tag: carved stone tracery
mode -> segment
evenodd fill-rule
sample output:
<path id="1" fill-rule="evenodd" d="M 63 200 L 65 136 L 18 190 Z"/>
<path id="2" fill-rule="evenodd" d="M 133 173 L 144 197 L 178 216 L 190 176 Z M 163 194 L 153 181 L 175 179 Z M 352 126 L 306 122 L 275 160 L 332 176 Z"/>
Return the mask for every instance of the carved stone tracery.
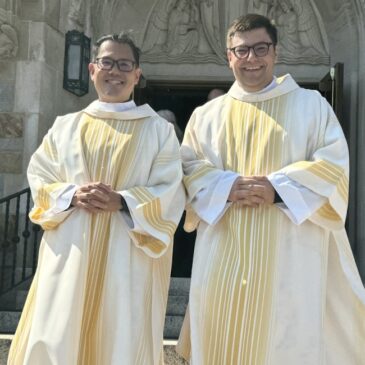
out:
<path id="1" fill-rule="evenodd" d="M 15 57 L 17 55 L 18 47 L 18 38 L 17 33 L 12 23 L 12 16 L 11 12 L 4 9 L 0 7 L 0 59 L 3 59 Z"/>
<path id="2" fill-rule="evenodd" d="M 144 32 L 142 47 L 144 61 L 155 63 L 161 62 L 170 63 L 214 62 L 220 64 L 225 64 L 225 32 L 228 27 L 232 17 L 232 9 L 236 9 L 237 3 L 229 3 L 219 0 L 156 0 L 149 15 Z M 313 0 L 246 0 L 246 5 L 240 7 L 248 12 L 259 13 L 272 19 L 279 31 L 278 63 L 296 64 L 300 63 L 313 64 L 329 64 L 329 51 L 328 42 L 322 19 L 315 5 Z"/>
<path id="3" fill-rule="evenodd" d="M 144 35 L 142 43 L 143 60 L 150 62 L 176 63 L 211 62 L 222 64 L 226 63 L 224 52 L 225 47 L 222 42 L 220 21 L 219 16 L 219 1 L 199 0 L 157 0 L 152 8 L 144 31 Z"/>
<path id="4" fill-rule="evenodd" d="M 248 11 L 252 13 L 258 13 L 269 17 L 277 27 L 279 40 L 278 49 L 278 62 L 290 64 L 306 63 L 307 64 L 329 64 L 329 49 L 327 36 L 324 27 L 323 21 L 316 6 L 312 0 L 251 0 L 249 4 Z"/>
<path id="5" fill-rule="evenodd" d="M 143 61 L 153 63 L 213 63 L 226 64 L 225 47 L 225 33 L 231 21 L 242 13 L 258 13 L 268 16 L 276 24 L 279 33 L 278 56 L 278 63 L 295 64 L 329 64 L 329 50 L 327 37 L 321 16 L 313 0 L 244 0 L 227 2 L 223 0 L 155 0 L 147 19 L 143 32 L 141 42 Z M 128 2 L 121 5 L 115 0 L 96 1 L 92 0 L 70 0 L 68 16 L 69 29 L 78 29 L 87 33 L 100 35 L 101 27 L 106 18 L 118 19 L 117 14 L 128 9 Z M 108 14 L 103 11 L 100 18 L 101 8 L 104 4 Z"/>

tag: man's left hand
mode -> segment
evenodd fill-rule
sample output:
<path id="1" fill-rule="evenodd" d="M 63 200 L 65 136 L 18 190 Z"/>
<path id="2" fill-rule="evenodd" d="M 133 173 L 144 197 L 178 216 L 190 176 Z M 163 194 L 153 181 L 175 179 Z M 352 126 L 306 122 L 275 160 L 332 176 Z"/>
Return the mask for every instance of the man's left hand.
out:
<path id="1" fill-rule="evenodd" d="M 259 193 L 260 197 L 264 200 L 263 204 L 272 204 L 274 203 L 275 195 L 275 190 L 272 185 L 271 183 L 266 176 L 253 176 L 251 177 L 254 181 L 255 179 L 255 184 L 263 187 L 260 191 Z"/>

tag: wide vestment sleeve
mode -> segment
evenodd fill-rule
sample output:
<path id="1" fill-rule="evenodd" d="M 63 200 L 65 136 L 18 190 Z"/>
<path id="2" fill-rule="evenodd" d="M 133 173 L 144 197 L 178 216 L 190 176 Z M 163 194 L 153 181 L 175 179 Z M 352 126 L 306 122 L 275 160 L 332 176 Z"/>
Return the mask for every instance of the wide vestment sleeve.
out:
<path id="1" fill-rule="evenodd" d="M 312 152 L 307 161 L 298 161 L 288 165 L 270 175 L 276 177 L 281 176 L 285 177 L 283 187 L 278 186 L 276 187 L 282 194 L 283 199 L 289 209 L 296 210 L 301 200 L 305 205 L 306 201 L 305 189 L 301 194 L 301 190 L 296 188 L 298 185 L 304 187 L 317 195 L 320 206 L 307 202 L 306 206 L 309 207 L 308 219 L 318 225 L 328 229 L 335 230 L 343 228 L 346 217 L 348 201 L 349 167 L 347 143 L 339 123 L 333 111 L 327 103 L 323 100 L 320 112 L 322 128 L 318 139 L 318 145 Z M 285 190 L 290 192 L 290 187 L 298 193 L 291 198 L 285 195 Z"/>
<path id="2" fill-rule="evenodd" d="M 135 186 L 121 192 L 128 205 L 135 226 L 129 232 L 133 242 L 147 254 L 152 257 L 159 257 L 164 254 L 173 241 L 173 237 L 185 205 L 185 193 L 182 184 L 182 171 L 179 144 L 172 126 L 168 125 L 168 132 L 161 132 L 157 154 L 152 166 L 146 166 L 150 171 L 147 183 L 143 186 Z M 136 168 L 143 169 L 143 166 L 136 166 Z"/>
<path id="3" fill-rule="evenodd" d="M 220 219 L 229 206 L 227 199 L 235 179 L 240 175 L 235 172 L 225 169 L 220 151 L 221 144 L 223 140 L 222 134 L 224 135 L 225 127 L 224 123 L 212 123 L 214 118 L 219 118 L 219 115 L 214 117 L 214 112 L 202 115 L 200 107 L 192 115 L 186 128 L 181 150 L 184 172 L 184 183 L 189 197 L 186 212 L 186 218 L 184 227 L 187 232 L 195 230 L 201 219 L 207 223 L 213 225 Z"/>
<path id="4" fill-rule="evenodd" d="M 57 200 L 66 192 L 75 185 L 68 181 L 59 156 L 56 144 L 53 137 L 54 128 L 51 128 L 43 140 L 39 147 L 32 156 L 29 165 L 27 173 L 32 195 L 34 202 L 34 206 L 29 215 L 31 220 L 35 223 L 40 225 L 45 230 L 49 230 L 54 229 L 68 217 L 74 209 L 64 210 L 60 210 L 57 204 Z"/>

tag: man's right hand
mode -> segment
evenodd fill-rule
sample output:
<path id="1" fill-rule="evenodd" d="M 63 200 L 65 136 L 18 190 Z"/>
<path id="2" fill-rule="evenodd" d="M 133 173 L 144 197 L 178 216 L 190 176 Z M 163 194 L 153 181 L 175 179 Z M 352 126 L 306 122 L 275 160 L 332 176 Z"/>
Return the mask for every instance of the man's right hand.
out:
<path id="1" fill-rule="evenodd" d="M 265 197 L 267 194 L 268 187 L 261 180 L 264 178 L 255 176 L 249 177 L 243 177 L 241 176 L 237 178 L 232 186 L 230 193 L 228 197 L 228 201 L 241 205 L 253 207 L 257 207 L 262 204 L 267 203 Z"/>
<path id="2" fill-rule="evenodd" d="M 120 201 L 120 195 L 116 193 L 111 190 L 110 186 L 100 182 L 93 183 L 89 183 L 81 186 L 75 193 L 72 200 L 72 206 L 81 208 L 86 210 L 92 213 L 96 213 L 106 211 L 112 211 L 120 209 L 121 206 Z M 118 196 L 115 199 L 114 195 Z"/>

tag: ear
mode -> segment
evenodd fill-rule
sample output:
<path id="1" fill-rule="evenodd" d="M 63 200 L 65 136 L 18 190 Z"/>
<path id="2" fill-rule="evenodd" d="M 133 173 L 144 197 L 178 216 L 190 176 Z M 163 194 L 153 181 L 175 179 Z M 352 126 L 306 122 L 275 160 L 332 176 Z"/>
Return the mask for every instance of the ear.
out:
<path id="1" fill-rule="evenodd" d="M 233 56 L 231 51 L 229 50 L 227 50 L 227 56 L 229 68 L 232 68 L 231 65 L 232 58 Z"/>
<path id="2" fill-rule="evenodd" d="M 95 64 L 93 63 L 89 63 L 88 68 L 90 75 L 91 80 L 93 80 L 93 76 L 95 72 Z"/>
<path id="3" fill-rule="evenodd" d="M 140 77 L 142 73 L 142 70 L 139 66 L 135 71 L 135 85 L 137 85 L 139 81 Z"/>
<path id="4" fill-rule="evenodd" d="M 275 46 L 273 47 L 274 55 L 274 63 L 278 62 L 277 61 L 277 56 L 278 58 L 277 51 L 277 46 Z"/>

